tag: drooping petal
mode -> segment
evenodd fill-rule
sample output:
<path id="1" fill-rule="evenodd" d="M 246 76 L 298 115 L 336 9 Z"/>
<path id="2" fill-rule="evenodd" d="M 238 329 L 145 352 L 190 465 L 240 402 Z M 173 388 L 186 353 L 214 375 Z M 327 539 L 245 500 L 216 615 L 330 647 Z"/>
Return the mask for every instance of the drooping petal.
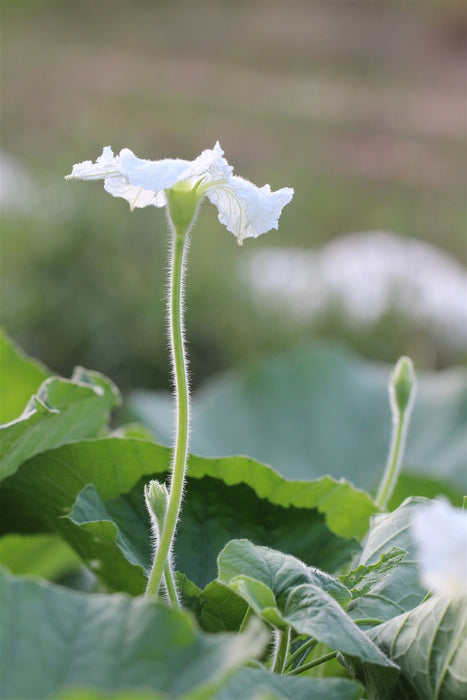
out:
<path id="1" fill-rule="evenodd" d="M 151 205 L 158 207 L 162 207 L 166 205 L 167 201 L 165 193 L 163 190 L 157 193 L 128 183 L 127 179 L 122 176 L 117 177 L 109 177 L 104 180 L 104 189 L 113 196 L 123 198 L 130 204 L 130 209 L 141 208 Z"/>
<path id="2" fill-rule="evenodd" d="M 247 180 L 233 175 L 226 185 L 219 185 L 208 190 L 207 196 L 218 209 L 218 219 L 229 231 L 235 235 L 240 243 L 247 237 L 257 237 L 273 228 L 278 229 L 278 221 L 284 206 L 290 202 L 294 193 L 293 188 L 283 188 L 272 193 L 269 184 L 259 188 Z"/>

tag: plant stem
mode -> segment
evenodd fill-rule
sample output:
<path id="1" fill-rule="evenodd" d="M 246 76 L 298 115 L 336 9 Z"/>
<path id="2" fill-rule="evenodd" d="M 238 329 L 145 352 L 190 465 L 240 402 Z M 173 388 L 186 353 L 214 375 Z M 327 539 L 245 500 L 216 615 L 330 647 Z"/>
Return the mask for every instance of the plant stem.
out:
<path id="1" fill-rule="evenodd" d="M 180 604 L 169 560 L 167 560 L 165 564 L 164 571 L 164 579 L 167 592 L 171 605 L 175 609 L 180 609 Z"/>
<path id="2" fill-rule="evenodd" d="M 249 606 L 248 606 L 239 629 L 239 632 L 243 632 L 245 629 L 249 621 L 253 614 L 253 609 Z"/>
<path id="3" fill-rule="evenodd" d="M 305 671 L 317 666 L 330 660 L 337 656 L 337 651 L 333 651 L 294 669 L 290 671 L 285 674 L 287 676 L 300 674 Z"/>
<path id="4" fill-rule="evenodd" d="M 298 658 L 304 654 L 304 652 L 308 650 L 317 644 L 317 640 L 312 637 L 306 641 L 294 652 L 290 655 L 287 661 L 286 668 L 293 664 L 296 660 Z"/>
<path id="5" fill-rule="evenodd" d="M 183 321 L 183 278 L 186 231 L 177 231 L 173 225 L 173 242 L 169 278 L 169 336 L 175 386 L 174 390 L 177 408 L 175 446 L 172 467 L 171 485 L 168 506 L 163 529 L 146 590 L 146 596 L 153 595 L 157 597 L 166 563 L 172 544 L 179 515 L 184 485 L 188 447 L 189 423 L 189 393 L 186 360 L 184 346 Z"/>
<path id="6" fill-rule="evenodd" d="M 279 632 L 278 635 L 277 645 L 275 651 L 274 661 L 273 666 L 273 672 L 281 674 L 283 673 L 285 661 L 289 648 L 291 637 L 291 629 L 289 626 L 287 630 Z"/>
<path id="7" fill-rule="evenodd" d="M 401 464 L 406 431 L 406 412 L 401 411 L 397 411 L 395 417 L 390 451 L 385 471 L 375 501 L 376 506 L 381 510 L 385 509 L 393 492 L 397 482 Z"/>

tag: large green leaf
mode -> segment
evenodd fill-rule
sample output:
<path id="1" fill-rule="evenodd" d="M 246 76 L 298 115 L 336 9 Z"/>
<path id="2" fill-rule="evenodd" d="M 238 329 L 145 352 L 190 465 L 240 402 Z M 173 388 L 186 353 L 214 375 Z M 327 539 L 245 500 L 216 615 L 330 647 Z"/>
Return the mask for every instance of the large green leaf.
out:
<path id="1" fill-rule="evenodd" d="M 31 575 L 54 580 L 65 574 L 81 567 L 81 562 L 74 551 L 59 537 L 55 535 L 43 534 L 45 535 L 8 535 L 0 538 L 0 564 L 7 568 L 16 575 Z"/>
<path id="2" fill-rule="evenodd" d="M 69 688 L 82 687 L 109 693 L 128 690 L 142 691 L 155 690 L 165 697 L 211 697 L 235 669 L 263 652 L 269 635 L 256 626 L 239 635 L 207 635 L 198 631 L 191 617 L 141 598 L 133 599 L 123 595 L 83 594 L 48 584 L 13 578 L 0 571 L 0 697 L 10 700 L 36 700 L 40 698 L 51 698 Z"/>
<path id="3" fill-rule="evenodd" d="M 251 700 L 262 697 L 280 700 L 309 700 L 313 698 L 321 700 L 356 700 L 362 696 L 362 689 L 360 685 L 351 680 L 336 678 L 287 677 L 272 673 L 262 669 L 242 668 L 234 674 L 232 678 L 215 696 L 215 700 Z"/>
<path id="4" fill-rule="evenodd" d="M 409 700 L 415 697 L 421 700 L 455 700 L 467 697 L 467 608 L 464 600 L 446 601 L 436 595 L 408 613 L 394 618 L 373 630 L 370 635 L 379 646 L 397 662 L 401 669 L 401 674 L 397 690 L 397 697 Z"/>
<path id="5" fill-rule="evenodd" d="M 315 479 L 326 473 L 337 478 L 344 476 L 362 489 L 375 489 L 383 473 L 390 441 L 391 419 L 387 388 L 391 367 L 366 361 L 335 347 L 316 346 L 311 349 L 291 353 L 244 371 L 231 372 L 206 383 L 194 397 L 192 451 L 203 456 L 246 454 L 269 464 L 289 479 Z M 407 441 L 403 473 L 417 475 L 420 495 L 431 495 L 434 481 L 438 492 L 461 496 L 465 486 L 465 426 L 467 411 L 467 395 L 464 372 L 458 368 L 437 373 L 420 373 L 417 378 L 417 394 Z M 170 441 L 172 433 L 170 398 L 164 395 L 139 392 L 133 395 L 130 404 L 133 414 L 151 428 L 164 441 Z M 399 491 L 400 500 L 413 493 Z M 429 477 L 426 494 L 423 479 Z"/>
<path id="6" fill-rule="evenodd" d="M 119 394 L 114 385 L 100 374 L 77 368 L 70 381 L 54 377 L 46 379 L 32 398 L 19 418 L 0 427 L 0 480 L 13 474 L 24 461 L 39 453 L 71 441 L 95 436 L 108 420 L 110 410 L 119 404 Z"/>
<path id="7" fill-rule="evenodd" d="M 313 698 L 317 700 L 357 700 L 362 697 L 363 689 L 357 682 L 340 678 L 309 678 L 287 677 L 264 670 L 244 667 L 234 673 L 231 679 L 217 692 L 202 691 L 196 696 L 192 694 L 180 696 L 180 700 L 309 700 Z M 84 691 L 80 689 L 66 692 L 53 700 L 165 700 L 167 696 L 156 695 L 149 692 L 141 692 L 102 694 L 95 691 Z"/>
<path id="8" fill-rule="evenodd" d="M 14 420 L 22 411 L 31 397 L 42 383 L 51 373 L 38 362 L 26 356 L 16 344 L 0 328 L 0 384 L 1 388 L 0 417 L 0 424 Z"/>
<path id="9" fill-rule="evenodd" d="M 374 516 L 360 556 L 353 564 L 357 573 L 361 566 L 370 568 L 376 564 L 384 565 L 380 575 L 368 581 L 369 585 L 364 594 L 356 598 L 349 606 L 349 612 L 353 618 L 372 618 L 387 620 L 411 609 L 418 605 L 426 595 L 426 590 L 420 585 L 418 568 L 415 558 L 415 548 L 409 533 L 413 511 L 423 499 L 413 498 L 406 501 L 393 512 Z M 395 567 L 384 567 L 385 558 L 392 552 L 394 548 L 408 552 Z"/>
<path id="10" fill-rule="evenodd" d="M 106 438 L 73 443 L 35 456 L 0 486 L 0 532 L 29 532 L 58 530 L 112 589 L 138 593 L 144 588 L 143 570 L 149 566 L 150 548 L 148 522 L 142 493 L 143 483 L 153 476 L 164 476 L 170 459 L 169 450 L 147 441 L 136 439 Z M 179 569 L 202 588 L 217 575 L 216 555 L 228 540 L 238 536 L 247 537 L 258 543 L 287 550 L 309 563 L 332 572 L 344 565 L 358 548 L 356 540 L 336 536 L 327 523 L 343 523 L 336 512 L 352 503 L 361 524 L 375 510 L 370 498 L 346 484 L 327 479 L 308 483 L 286 482 L 269 468 L 245 458 L 213 460 L 194 458 L 190 463 L 183 517 L 180 521 L 175 552 Z M 69 518 L 65 517 L 81 493 Z"/>

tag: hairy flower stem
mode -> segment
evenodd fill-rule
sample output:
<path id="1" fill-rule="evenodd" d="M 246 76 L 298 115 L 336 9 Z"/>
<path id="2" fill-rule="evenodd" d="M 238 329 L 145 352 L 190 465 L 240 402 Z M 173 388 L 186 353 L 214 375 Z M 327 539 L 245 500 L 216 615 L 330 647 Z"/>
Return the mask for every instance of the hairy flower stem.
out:
<path id="1" fill-rule="evenodd" d="M 289 650 L 291 638 L 291 628 L 289 627 L 284 631 L 278 632 L 278 638 L 276 641 L 276 645 L 273 666 L 273 672 L 276 673 L 282 674 L 284 669 L 285 660 L 287 656 Z"/>
<path id="2" fill-rule="evenodd" d="M 397 483 L 403 456 L 405 442 L 415 391 L 415 378 L 413 364 L 410 358 L 403 356 L 398 361 L 391 375 L 389 383 L 389 394 L 393 423 L 393 427 L 390 451 L 386 467 L 375 501 L 376 506 L 381 510 L 386 509 Z"/>
<path id="3" fill-rule="evenodd" d="M 184 347 L 183 318 L 183 278 L 185 247 L 188 227 L 177 227 L 172 222 L 173 236 L 169 283 L 169 336 L 175 388 L 174 388 L 177 407 L 175 445 L 172 466 L 171 482 L 168 506 L 163 529 L 146 590 L 146 596 L 157 596 L 174 537 L 180 510 L 184 484 L 188 449 L 189 421 L 189 395 L 187 365 Z"/>
<path id="4" fill-rule="evenodd" d="M 386 467 L 375 501 L 376 506 L 382 510 L 386 509 L 387 505 L 397 483 L 402 459 L 407 425 L 407 421 L 404 412 L 399 411 L 395 419 L 394 424 L 390 451 Z"/>

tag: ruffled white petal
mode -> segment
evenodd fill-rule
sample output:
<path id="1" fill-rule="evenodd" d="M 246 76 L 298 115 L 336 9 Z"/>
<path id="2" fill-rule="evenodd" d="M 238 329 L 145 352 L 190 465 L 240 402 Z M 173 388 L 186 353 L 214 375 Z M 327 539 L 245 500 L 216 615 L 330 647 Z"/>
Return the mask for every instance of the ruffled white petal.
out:
<path id="1" fill-rule="evenodd" d="M 447 501 L 439 499 L 427 504 L 421 504 L 415 511 L 411 529 L 411 533 L 417 548 L 418 558 L 422 583 L 429 589 L 446 597 L 452 597 L 467 596 L 467 511 L 452 507 Z"/>
<path id="2" fill-rule="evenodd" d="M 106 145 L 101 156 L 97 158 L 96 163 L 92 163 L 92 161 L 85 161 L 74 165 L 71 174 L 64 179 L 96 180 L 119 175 L 118 163 L 120 158 L 114 156 L 112 149 Z"/>
<path id="3" fill-rule="evenodd" d="M 233 175 L 225 185 L 220 185 L 212 188 L 206 193 L 209 199 L 219 210 L 218 219 L 229 231 L 235 235 L 240 243 L 247 237 L 257 237 L 273 228 L 278 229 L 278 221 L 284 206 L 290 202 L 294 193 L 293 188 L 283 188 L 275 192 L 271 192 L 270 185 L 265 185 L 259 188 L 245 179 Z"/>
<path id="4" fill-rule="evenodd" d="M 192 162 L 179 159 L 167 159 L 156 161 L 141 159 L 134 155 L 132 151 L 128 149 L 123 149 L 120 153 L 119 171 L 125 177 L 129 184 L 157 193 L 163 190 L 172 188 L 178 182 L 190 179 Z"/>
<path id="5" fill-rule="evenodd" d="M 191 176 L 195 182 L 202 178 L 204 182 L 210 182 L 228 179 L 232 176 L 233 171 L 233 167 L 228 164 L 227 160 L 223 157 L 224 152 L 219 143 L 217 141 L 214 148 L 205 150 L 191 163 L 192 171 Z"/>

